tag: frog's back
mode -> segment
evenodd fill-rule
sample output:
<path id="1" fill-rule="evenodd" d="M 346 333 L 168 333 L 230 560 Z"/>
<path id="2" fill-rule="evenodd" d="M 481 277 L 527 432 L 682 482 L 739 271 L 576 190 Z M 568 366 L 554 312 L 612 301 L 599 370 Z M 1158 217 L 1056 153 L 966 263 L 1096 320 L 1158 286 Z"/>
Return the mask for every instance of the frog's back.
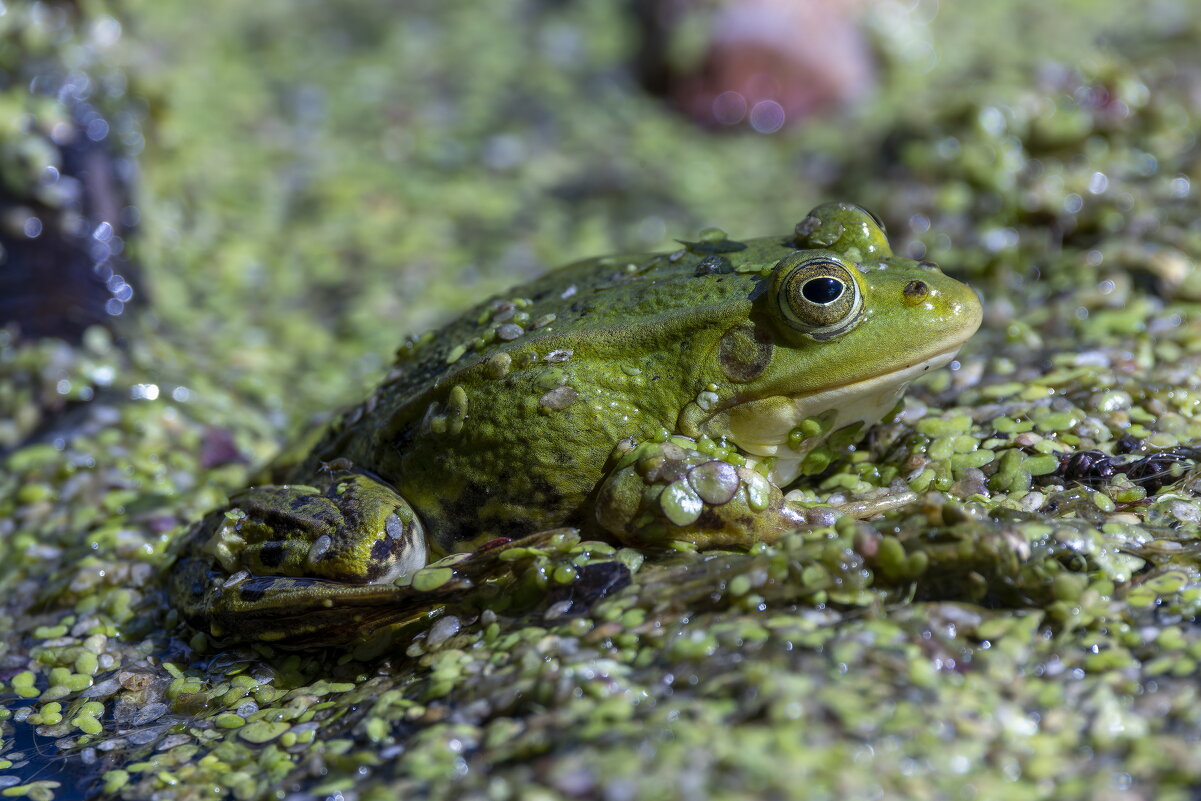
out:
<path id="1" fill-rule="evenodd" d="M 700 325 L 707 309 L 724 317 L 731 303 L 747 306 L 763 272 L 796 248 L 783 237 L 766 237 L 738 242 L 722 238 L 716 241 L 689 243 L 673 253 L 616 255 L 584 260 L 556 269 L 533 281 L 481 302 L 442 328 L 406 339 L 387 378 L 366 402 L 345 412 L 317 448 L 307 466 L 348 455 L 367 468 L 379 468 L 368 452 L 380 435 L 369 433 L 371 418 L 392 431 L 405 421 L 425 417 L 430 403 L 454 386 L 482 374 L 495 376 L 536 363 L 551 365 L 580 356 L 600 357 L 632 354 L 644 349 L 661 347 L 665 327 Z"/>
<path id="2" fill-rule="evenodd" d="M 479 304 L 445 327 L 407 340 L 397 352 L 397 362 L 389 379 L 404 399 L 415 399 L 434 383 L 454 381 L 457 373 L 498 353 L 514 353 L 568 335 L 587 342 L 589 333 L 617 326 L 648 327 L 674 315 L 694 315 L 701 306 L 722 304 L 744 295 L 754 286 L 755 277 L 796 248 L 784 237 L 767 237 L 738 242 L 727 240 L 691 243 L 672 253 L 613 255 L 572 263 Z"/>

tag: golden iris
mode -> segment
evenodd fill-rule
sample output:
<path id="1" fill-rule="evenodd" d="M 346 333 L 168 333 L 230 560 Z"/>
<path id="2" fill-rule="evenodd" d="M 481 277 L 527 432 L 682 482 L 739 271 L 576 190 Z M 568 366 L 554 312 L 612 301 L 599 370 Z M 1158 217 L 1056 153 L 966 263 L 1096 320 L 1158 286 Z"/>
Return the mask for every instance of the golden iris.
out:
<path id="1" fill-rule="evenodd" d="M 810 253 L 791 254 L 778 264 L 775 271 L 774 287 L 777 304 L 782 320 L 789 327 L 820 340 L 826 340 L 844 333 L 857 322 L 863 311 L 862 289 L 853 268 L 831 253 Z"/>

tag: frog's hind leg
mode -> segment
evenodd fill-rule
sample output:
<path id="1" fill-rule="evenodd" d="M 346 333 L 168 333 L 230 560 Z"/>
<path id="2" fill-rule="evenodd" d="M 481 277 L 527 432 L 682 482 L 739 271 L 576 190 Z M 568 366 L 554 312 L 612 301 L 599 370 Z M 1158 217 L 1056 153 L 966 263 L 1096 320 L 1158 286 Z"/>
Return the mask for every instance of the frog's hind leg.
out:
<path id="1" fill-rule="evenodd" d="M 339 471 L 319 477 L 317 486 L 273 485 L 253 487 L 234 496 L 204 548 L 231 576 L 245 569 L 252 575 L 301 577 L 355 584 L 384 584 L 427 564 L 428 552 L 423 527 L 410 505 L 391 487 L 367 474 Z"/>
<path id="2" fill-rule="evenodd" d="M 350 585 L 318 579 L 269 576 L 251 576 L 244 572 L 217 584 L 196 587 L 196 609 L 203 609 L 203 615 L 191 618 L 216 641 L 254 641 L 287 646 L 342 645 L 365 640 L 383 629 L 397 629 L 439 616 L 443 608 L 439 598 L 425 597 L 391 584 Z"/>
<path id="3" fill-rule="evenodd" d="M 334 610 L 360 604 L 376 606 L 393 590 L 396 579 L 427 565 L 428 549 L 424 530 L 414 510 L 393 488 L 369 475 L 338 469 L 319 476 L 316 485 L 269 485 L 253 487 L 234 496 L 227 508 L 208 514 L 184 539 L 167 585 L 173 601 L 188 620 L 212 633 L 251 629 L 263 631 L 288 629 L 290 618 L 309 616 L 301 629 L 312 630 L 337 623 Z"/>
<path id="4" fill-rule="evenodd" d="M 684 437 L 673 437 L 665 442 L 648 442 L 637 445 L 621 456 L 599 489 L 595 503 L 595 519 L 601 527 L 625 543 L 638 546 L 665 545 L 673 541 L 691 542 L 699 547 L 744 546 L 757 542 L 771 542 L 806 522 L 802 512 L 786 504 L 779 488 L 754 470 L 716 454 L 701 451 L 696 443 Z"/>

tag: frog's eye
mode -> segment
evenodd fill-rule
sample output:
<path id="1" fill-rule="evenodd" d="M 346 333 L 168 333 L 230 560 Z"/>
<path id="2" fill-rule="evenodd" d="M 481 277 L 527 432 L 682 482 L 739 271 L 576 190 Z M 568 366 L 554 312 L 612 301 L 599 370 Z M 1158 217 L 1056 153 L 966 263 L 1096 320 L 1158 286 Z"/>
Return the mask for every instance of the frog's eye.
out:
<path id="1" fill-rule="evenodd" d="M 788 326 L 819 340 L 827 340 L 840 335 L 851 328 L 862 314 L 863 304 L 861 287 L 851 268 L 833 255 L 795 254 L 780 262 L 775 271 L 775 297 L 782 321 Z"/>

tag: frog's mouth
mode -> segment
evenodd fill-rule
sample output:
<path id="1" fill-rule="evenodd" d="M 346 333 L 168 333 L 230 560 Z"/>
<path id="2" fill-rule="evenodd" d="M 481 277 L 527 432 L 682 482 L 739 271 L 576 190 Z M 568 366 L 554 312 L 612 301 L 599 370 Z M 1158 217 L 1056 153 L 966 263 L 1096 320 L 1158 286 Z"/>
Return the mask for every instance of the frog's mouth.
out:
<path id="1" fill-rule="evenodd" d="M 910 366 L 874 377 L 799 396 L 775 396 L 741 404 L 726 411 L 729 438 L 748 456 L 773 459 L 768 477 L 779 486 L 785 486 L 800 474 L 802 460 L 825 436 L 807 438 L 790 448 L 790 434 L 807 419 L 823 419 L 823 434 L 837 431 L 860 422 L 864 428 L 877 422 L 894 407 L 911 381 L 952 361 L 960 348 L 956 346 Z"/>

